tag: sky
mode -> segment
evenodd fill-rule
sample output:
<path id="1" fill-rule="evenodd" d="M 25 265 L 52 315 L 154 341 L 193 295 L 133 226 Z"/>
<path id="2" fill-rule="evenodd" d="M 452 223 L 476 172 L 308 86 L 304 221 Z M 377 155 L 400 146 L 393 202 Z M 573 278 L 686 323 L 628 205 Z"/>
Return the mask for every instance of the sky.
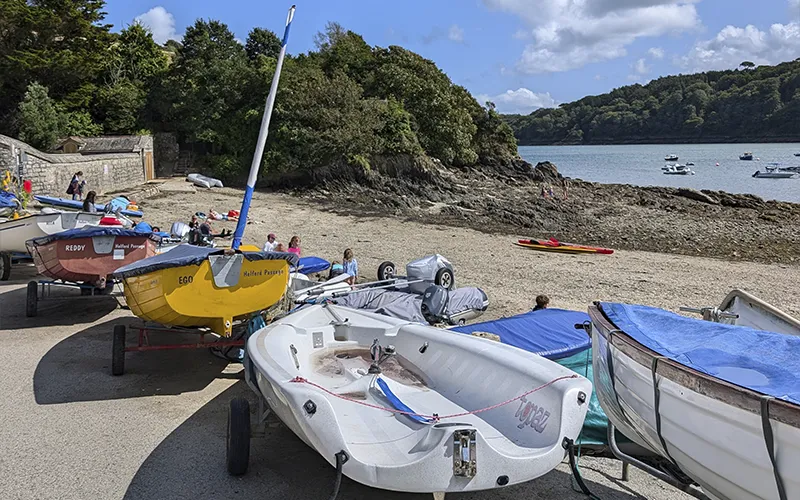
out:
<path id="1" fill-rule="evenodd" d="M 601 94 L 620 86 L 649 81 L 663 75 L 735 68 L 746 59 L 757 64 L 772 64 L 800 58 L 800 0 L 405 0 L 401 2 L 354 0 L 298 0 L 287 52 L 295 54 L 314 50 L 313 36 L 332 20 L 363 36 L 368 44 L 380 46 L 401 45 L 435 62 L 454 82 L 467 88 L 481 103 L 491 100 L 500 112 L 527 114 L 540 107 L 552 107 L 590 95 Z M 281 35 L 290 3 L 260 0 L 108 0 L 106 19 L 118 29 L 137 21 L 151 28 L 157 42 L 181 38 L 185 28 L 199 18 L 221 20 L 243 41 L 252 27 L 268 28 Z"/>

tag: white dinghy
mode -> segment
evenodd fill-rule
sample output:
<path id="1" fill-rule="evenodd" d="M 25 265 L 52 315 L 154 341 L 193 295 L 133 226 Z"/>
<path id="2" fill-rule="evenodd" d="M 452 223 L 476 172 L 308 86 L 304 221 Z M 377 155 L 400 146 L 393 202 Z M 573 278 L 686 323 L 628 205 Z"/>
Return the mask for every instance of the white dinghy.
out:
<path id="1" fill-rule="evenodd" d="M 78 229 L 88 225 L 98 225 L 103 213 L 71 212 L 55 212 L 43 213 L 28 216 L 17 219 L 10 219 L 0 223 L 0 252 L 14 252 L 27 253 L 25 242 L 28 240 L 58 233 L 71 229 Z"/>
<path id="2" fill-rule="evenodd" d="M 596 394 L 613 427 L 635 442 L 671 462 L 673 473 L 666 478 L 634 459 L 618 456 L 679 487 L 696 482 L 703 490 L 697 497 L 731 500 L 783 500 L 800 498 L 800 412 L 800 330 L 791 335 L 689 318 L 650 307 L 608 303 L 597 303 L 588 310 L 592 321 L 593 361 Z M 716 311 L 719 318 L 728 316 L 730 312 Z M 747 317 L 763 320 L 762 312 Z M 743 304 L 754 303 L 751 295 Z"/>
<path id="3" fill-rule="evenodd" d="M 554 469 L 566 455 L 565 445 L 578 436 L 585 417 L 591 382 L 552 361 L 507 345 L 371 313 L 327 304 L 308 306 L 255 332 L 247 342 L 245 365 L 247 382 L 278 416 L 299 437 L 345 475 L 365 485 L 394 491 L 439 493 L 490 489 L 532 480 Z M 228 432 L 228 470 L 235 475 L 246 472 L 249 449 L 249 406 L 242 398 L 232 400 Z"/>

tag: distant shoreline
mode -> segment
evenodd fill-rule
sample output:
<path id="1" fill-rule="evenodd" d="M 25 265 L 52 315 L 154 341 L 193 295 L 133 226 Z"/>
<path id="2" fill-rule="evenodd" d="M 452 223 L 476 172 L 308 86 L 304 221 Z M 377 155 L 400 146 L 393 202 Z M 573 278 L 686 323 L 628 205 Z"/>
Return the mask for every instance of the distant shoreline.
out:
<path id="1" fill-rule="evenodd" d="M 622 145 L 685 145 L 706 144 L 710 145 L 717 144 L 771 144 L 775 143 L 782 144 L 796 143 L 800 144 L 800 138 L 793 136 L 794 137 L 744 138 L 726 138 L 722 137 L 706 138 L 699 138 L 695 140 L 688 139 L 684 137 L 678 138 L 653 138 L 631 139 L 610 142 L 600 141 L 596 142 L 592 141 L 575 143 L 563 142 L 552 143 L 548 142 L 525 143 L 527 144 L 518 143 L 517 146 L 589 146 Z"/>

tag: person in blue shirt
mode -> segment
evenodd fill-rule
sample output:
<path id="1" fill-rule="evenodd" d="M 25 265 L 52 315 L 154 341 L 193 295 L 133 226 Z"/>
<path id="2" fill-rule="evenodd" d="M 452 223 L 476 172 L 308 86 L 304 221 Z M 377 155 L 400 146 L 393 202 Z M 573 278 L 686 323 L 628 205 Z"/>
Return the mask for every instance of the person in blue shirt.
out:
<path id="1" fill-rule="evenodd" d="M 356 283 L 358 274 L 358 265 L 356 260 L 353 255 L 353 251 L 349 248 L 344 251 L 343 265 L 342 263 L 344 272 L 350 275 L 347 281 L 350 285 L 354 285 Z"/>

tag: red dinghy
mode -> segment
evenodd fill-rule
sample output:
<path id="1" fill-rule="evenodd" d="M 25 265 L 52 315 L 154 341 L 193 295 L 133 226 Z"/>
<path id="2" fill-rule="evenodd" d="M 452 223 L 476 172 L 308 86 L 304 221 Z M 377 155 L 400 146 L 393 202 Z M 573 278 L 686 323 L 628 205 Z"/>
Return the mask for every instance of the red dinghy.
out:
<path id="1" fill-rule="evenodd" d="M 156 254 L 159 237 L 153 234 L 134 231 L 111 226 L 102 226 L 83 229 L 70 230 L 44 237 L 33 239 L 25 243 L 34 260 L 38 272 L 53 279 L 76 283 L 81 282 L 92 284 L 104 289 L 107 278 L 118 268 Z"/>
<path id="2" fill-rule="evenodd" d="M 566 253 L 586 253 L 609 254 L 613 254 L 614 250 L 606 248 L 560 242 L 554 238 L 550 238 L 549 240 L 519 239 L 517 245 L 537 250 L 546 251 Z"/>

